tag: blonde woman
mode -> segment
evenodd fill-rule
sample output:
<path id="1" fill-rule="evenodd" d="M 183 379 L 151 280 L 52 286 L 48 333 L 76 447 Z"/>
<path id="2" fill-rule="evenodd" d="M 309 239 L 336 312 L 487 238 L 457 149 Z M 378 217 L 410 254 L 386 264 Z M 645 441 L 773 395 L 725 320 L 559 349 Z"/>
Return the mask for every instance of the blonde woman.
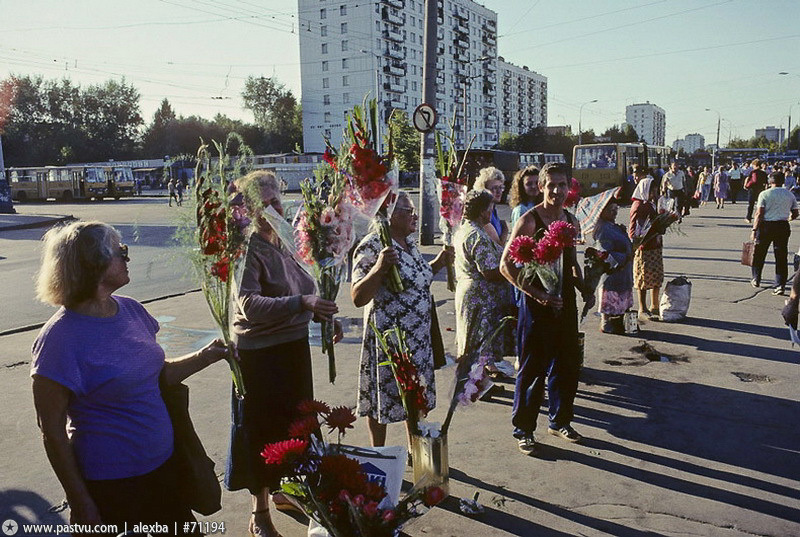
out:
<path id="1" fill-rule="evenodd" d="M 156 340 L 159 324 L 138 301 L 115 293 L 130 281 L 128 269 L 129 251 L 114 227 L 96 222 L 78 222 L 46 232 L 42 265 L 37 281 L 37 296 L 41 301 L 60 307 L 41 330 L 33 345 L 31 370 L 34 403 L 48 459 L 65 492 L 73 524 L 153 525 L 157 523 L 171 528 L 195 520 L 179 490 L 180 474 L 173 459 L 173 428 L 159 389 L 159 381 L 173 385 L 226 356 L 228 350 L 219 339 L 197 352 L 168 361 Z"/>
<path id="2" fill-rule="evenodd" d="M 488 167 L 481 170 L 473 185 L 473 190 L 488 190 L 493 196 L 495 205 L 501 201 L 505 188 L 505 178 L 501 170 L 495 167 Z M 490 238 L 502 248 L 508 238 L 509 230 L 506 222 L 499 218 L 495 207 L 492 212 L 490 223 L 485 226 L 485 229 Z"/>

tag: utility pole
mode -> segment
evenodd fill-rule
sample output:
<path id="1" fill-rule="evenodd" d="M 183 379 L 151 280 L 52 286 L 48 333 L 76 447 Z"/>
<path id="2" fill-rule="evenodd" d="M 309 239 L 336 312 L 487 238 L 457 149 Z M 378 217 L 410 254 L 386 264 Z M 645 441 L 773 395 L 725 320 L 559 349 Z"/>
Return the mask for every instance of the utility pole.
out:
<path id="1" fill-rule="evenodd" d="M 433 245 L 434 231 L 436 225 L 436 206 L 434 148 L 435 144 L 434 133 L 433 129 L 421 135 L 420 165 L 420 245 Z M 436 59 L 438 42 L 437 37 L 437 0 L 425 0 L 424 46 L 423 89 L 423 101 L 436 109 Z"/>

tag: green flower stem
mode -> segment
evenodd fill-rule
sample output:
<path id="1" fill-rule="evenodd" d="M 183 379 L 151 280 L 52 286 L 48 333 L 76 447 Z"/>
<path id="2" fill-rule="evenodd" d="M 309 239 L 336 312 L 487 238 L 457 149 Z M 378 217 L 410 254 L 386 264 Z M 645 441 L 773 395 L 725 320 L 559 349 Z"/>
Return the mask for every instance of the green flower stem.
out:
<path id="1" fill-rule="evenodd" d="M 386 276 L 387 280 L 387 286 L 390 291 L 394 293 L 399 293 L 405 291 L 404 286 L 398 270 L 396 266 L 392 266 L 389 270 Z M 385 247 L 392 247 L 392 242 L 388 221 L 384 218 L 379 216 L 379 233 L 382 245 Z"/>

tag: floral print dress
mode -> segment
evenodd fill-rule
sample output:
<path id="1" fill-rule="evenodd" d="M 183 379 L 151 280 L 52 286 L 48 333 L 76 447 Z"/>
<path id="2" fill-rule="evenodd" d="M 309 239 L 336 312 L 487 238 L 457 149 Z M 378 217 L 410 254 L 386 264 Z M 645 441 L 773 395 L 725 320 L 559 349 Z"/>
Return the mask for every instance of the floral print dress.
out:
<path id="1" fill-rule="evenodd" d="M 364 329 L 360 365 L 358 404 L 358 415 L 371 417 L 383 424 L 393 423 L 405 420 L 406 416 L 390 366 L 377 365 L 387 360 L 369 323 L 374 323 L 381 332 L 397 325 L 405 332 L 410 353 L 425 389 L 429 410 L 435 407 L 436 399 L 434 377 L 433 353 L 431 343 L 431 311 L 432 303 L 430 290 L 433 274 L 431 267 L 425 260 L 414 243 L 408 238 L 409 251 L 405 251 L 396 241 L 394 245 L 399 254 L 398 269 L 405 291 L 395 294 L 382 284 L 372 301 L 367 304 L 364 311 Z M 377 233 L 370 233 L 361 242 L 354 252 L 353 285 L 364 278 L 374 266 L 383 247 Z"/>
<path id="2" fill-rule="evenodd" d="M 473 342 L 478 342 L 493 332 L 504 315 L 509 300 L 510 289 L 507 281 L 491 282 L 486 280 L 481 273 L 498 268 L 502 252 L 500 248 L 477 223 L 465 220 L 456 234 L 455 245 L 455 265 L 457 281 L 455 296 L 457 351 L 459 357 L 467 352 L 490 356 L 496 360 L 502 360 L 504 353 L 504 338 L 499 336 L 481 350 L 477 348 L 468 348 L 468 334 L 473 333 L 472 338 Z"/>

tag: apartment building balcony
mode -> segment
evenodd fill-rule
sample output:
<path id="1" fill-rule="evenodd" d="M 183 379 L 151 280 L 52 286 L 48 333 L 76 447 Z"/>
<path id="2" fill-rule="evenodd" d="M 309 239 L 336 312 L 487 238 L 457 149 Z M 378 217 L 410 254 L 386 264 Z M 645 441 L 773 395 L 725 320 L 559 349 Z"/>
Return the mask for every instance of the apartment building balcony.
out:
<path id="1" fill-rule="evenodd" d="M 494 34 L 490 33 L 484 33 L 483 38 L 483 42 L 487 44 L 492 46 L 496 45 L 496 38 Z"/>
<path id="2" fill-rule="evenodd" d="M 458 47 L 466 49 L 470 48 L 469 47 L 469 41 L 464 39 L 460 39 L 458 38 L 454 40 L 454 44 Z"/>
<path id="3" fill-rule="evenodd" d="M 469 13 L 465 7 L 457 5 L 453 6 L 453 16 L 459 19 L 469 20 Z"/>
<path id="4" fill-rule="evenodd" d="M 469 26 L 467 21 L 463 19 L 458 19 L 458 17 L 455 21 L 454 30 L 464 33 L 468 34 L 469 32 Z"/>
<path id="5" fill-rule="evenodd" d="M 493 61 L 485 61 L 485 66 L 487 70 L 493 73 L 497 70 L 497 66 L 495 62 Z"/>
<path id="6" fill-rule="evenodd" d="M 496 121 L 497 121 L 497 115 L 492 113 L 493 114 L 488 114 L 484 116 L 484 121 L 487 122 L 492 123 Z"/>
<path id="7" fill-rule="evenodd" d="M 403 9 L 405 6 L 404 0 L 383 0 L 383 4 L 384 3 L 388 5 L 397 9 Z"/>
<path id="8" fill-rule="evenodd" d="M 385 73 L 397 76 L 405 76 L 406 70 L 405 64 L 399 65 L 390 64 L 383 67 L 384 74 Z"/>
<path id="9" fill-rule="evenodd" d="M 496 23 L 497 22 L 492 19 L 487 19 L 484 26 L 494 31 L 496 30 Z"/>
<path id="10" fill-rule="evenodd" d="M 395 99 L 394 99 L 389 102 L 389 107 L 392 109 L 405 109 L 405 103 Z"/>
<path id="11" fill-rule="evenodd" d="M 492 87 L 487 87 L 489 88 L 484 88 L 484 95 L 495 97 L 497 94 L 496 90 Z"/>
<path id="12" fill-rule="evenodd" d="M 400 43 L 404 41 L 401 31 L 385 30 L 382 33 L 384 38 L 392 41 Z"/>
<path id="13" fill-rule="evenodd" d="M 390 92 L 397 93 L 404 93 L 405 91 L 405 86 L 401 84 L 385 83 L 384 84 L 384 89 Z"/>
<path id="14" fill-rule="evenodd" d="M 397 25 L 405 25 L 405 20 L 403 16 L 394 13 L 387 8 L 383 8 L 383 20 L 391 23 Z"/>

